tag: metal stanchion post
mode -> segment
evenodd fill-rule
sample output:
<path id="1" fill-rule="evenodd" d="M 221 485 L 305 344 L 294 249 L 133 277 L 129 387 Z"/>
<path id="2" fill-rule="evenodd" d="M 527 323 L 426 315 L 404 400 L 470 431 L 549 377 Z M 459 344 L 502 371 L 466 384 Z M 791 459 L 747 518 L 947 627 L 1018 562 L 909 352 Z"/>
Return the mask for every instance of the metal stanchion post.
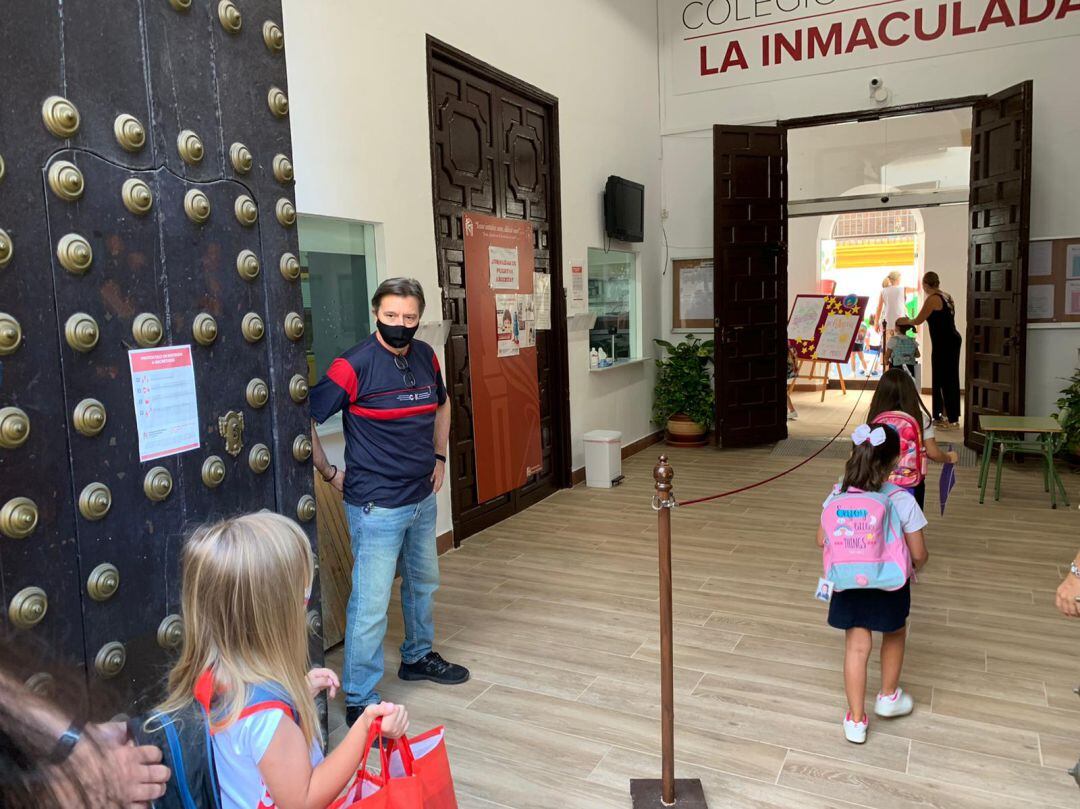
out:
<path id="1" fill-rule="evenodd" d="M 674 770 L 673 630 L 672 607 L 671 535 L 671 510 L 676 505 L 672 483 L 674 472 L 666 456 L 661 456 L 654 469 L 655 491 L 653 506 L 658 515 L 660 634 L 662 773 L 661 779 L 631 779 L 632 809 L 650 809 L 675 806 L 681 809 L 708 809 L 700 779 L 675 779 Z"/>

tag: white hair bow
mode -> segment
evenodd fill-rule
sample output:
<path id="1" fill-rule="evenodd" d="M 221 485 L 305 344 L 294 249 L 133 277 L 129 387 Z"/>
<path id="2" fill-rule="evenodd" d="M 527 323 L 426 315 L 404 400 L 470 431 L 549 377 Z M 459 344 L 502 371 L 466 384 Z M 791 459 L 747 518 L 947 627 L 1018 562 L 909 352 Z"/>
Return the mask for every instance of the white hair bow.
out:
<path id="1" fill-rule="evenodd" d="M 883 427 L 879 427 L 872 428 L 867 424 L 862 424 L 855 429 L 852 435 L 852 440 L 855 445 L 860 445 L 869 440 L 872 446 L 877 447 L 884 443 L 886 439 L 886 435 Z"/>

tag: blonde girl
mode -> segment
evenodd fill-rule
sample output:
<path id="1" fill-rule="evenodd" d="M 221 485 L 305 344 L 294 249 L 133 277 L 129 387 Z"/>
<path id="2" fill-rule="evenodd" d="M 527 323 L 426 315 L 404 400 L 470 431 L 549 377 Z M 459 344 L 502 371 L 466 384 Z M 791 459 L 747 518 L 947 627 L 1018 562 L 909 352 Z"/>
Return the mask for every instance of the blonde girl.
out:
<path id="1" fill-rule="evenodd" d="M 211 702 L 212 737 L 223 809 L 277 808 L 282 809 L 323 809 L 340 794 L 366 755 L 366 736 L 375 717 L 382 717 L 383 735 L 394 739 L 407 731 L 408 717 L 404 707 L 386 703 L 369 706 L 335 750 L 324 758 L 314 698 L 323 689 L 333 697 L 340 683 L 330 669 L 309 669 L 306 606 L 314 576 L 314 560 L 307 537 L 295 522 L 278 514 L 263 512 L 236 517 L 199 527 L 186 543 L 183 552 L 182 612 L 185 624 L 181 655 L 169 676 L 169 695 L 159 710 L 172 712 L 189 706 L 197 693 Z M 281 706 L 245 715 L 244 708 L 267 693 Z"/>

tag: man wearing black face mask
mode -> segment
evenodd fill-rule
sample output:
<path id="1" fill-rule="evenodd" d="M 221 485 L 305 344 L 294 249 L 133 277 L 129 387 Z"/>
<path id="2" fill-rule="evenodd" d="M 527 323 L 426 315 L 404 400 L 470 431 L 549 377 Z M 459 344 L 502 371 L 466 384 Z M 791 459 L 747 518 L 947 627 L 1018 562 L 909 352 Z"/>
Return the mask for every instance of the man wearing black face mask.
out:
<path id="1" fill-rule="evenodd" d="M 436 495 L 444 479 L 450 417 L 449 404 L 437 357 L 431 346 L 414 339 L 425 304 L 422 287 L 416 280 L 397 278 L 382 282 L 371 299 L 377 331 L 333 361 L 326 374 L 310 391 L 311 416 L 318 424 L 341 410 L 346 444 L 344 470 L 328 463 L 316 432 L 312 431 L 314 463 L 322 476 L 343 492 L 354 560 L 351 597 L 348 605 L 343 683 L 350 726 L 369 704 L 380 702 L 376 687 L 383 675 L 383 643 L 387 622 L 386 612 L 396 571 L 402 574 L 401 599 L 406 632 L 398 675 L 404 680 L 428 680 L 442 684 L 459 684 L 469 679 L 468 669 L 448 662 L 432 649 L 434 637 L 433 599 L 439 580 L 436 540 Z"/>

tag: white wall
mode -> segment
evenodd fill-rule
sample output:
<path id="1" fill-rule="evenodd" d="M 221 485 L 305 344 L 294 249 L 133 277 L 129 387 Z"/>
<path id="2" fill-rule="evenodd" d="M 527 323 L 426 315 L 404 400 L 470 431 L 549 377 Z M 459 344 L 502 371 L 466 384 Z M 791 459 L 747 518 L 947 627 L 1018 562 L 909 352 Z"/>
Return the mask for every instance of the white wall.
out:
<path id="1" fill-rule="evenodd" d="M 571 260 L 584 260 L 588 246 L 603 246 L 601 194 L 608 174 L 619 174 L 646 186 L 645 242 L 641 245 L 638 266 L 643 276 L 643 342 L 647 347 L 660 330 L 655 305 L 660 268 L 660 166 L 657 25 L 655 0 L 549 0 L 541 5 L 480 0 L 369 3 L 356 0 L 283 0 L 298 210 L 302 212 L 381 222 L 379 266 L 382 276 L 409 275 L 421 280 L 432 303 L 429 318 L 438 319 L 438 284 L 432 209 L 425 37 L 428 33 L 559 98 L 563 273 Z M 621 430 L 625 444 L 651 433 L 652 369 L 651 362 L 599 373 L 589 373 L 586 332 L 570 334 L 570 398 L 574 468 L 583 465 L 582 432 L 599 427 Z M 448 491 L 440 496 L 439 533 L 452 529 Z"/>
<path id="2" fill-rule="evenodd" d="M 902 49 L 875 51 L 875 65 L 845 70 L 840 59 L 834 72 L 664 97 L 663 101 L 664 206 L 670 213 L 666 229 L 674 244 L 711 245 L 711 159 L 709 127 L 715 123 L 746 124 L 877 107 L 867 92 L 869 78 L 879 76 L 892 93 L 890 105 L 903 105 L 930 100 L 993 93 L 1030 78 L 1034 81 L 1031 238 L 1063 237 L 1080 234 L 1080 207 L 1076 203 L 1076 182 L 1080 175 L 1080 106 L 1077 102 L 1076 77 L 1078 36 L 1063 36 L 1059 38 L 904 61 Z M 1043 415 L 1052 412 L 1060 380 L 1076 366 L 1080 329 L 1029 329 L 1026 404 L 1028 414 Z M 670 0 L 657 0 L 663 8 Z"/>

